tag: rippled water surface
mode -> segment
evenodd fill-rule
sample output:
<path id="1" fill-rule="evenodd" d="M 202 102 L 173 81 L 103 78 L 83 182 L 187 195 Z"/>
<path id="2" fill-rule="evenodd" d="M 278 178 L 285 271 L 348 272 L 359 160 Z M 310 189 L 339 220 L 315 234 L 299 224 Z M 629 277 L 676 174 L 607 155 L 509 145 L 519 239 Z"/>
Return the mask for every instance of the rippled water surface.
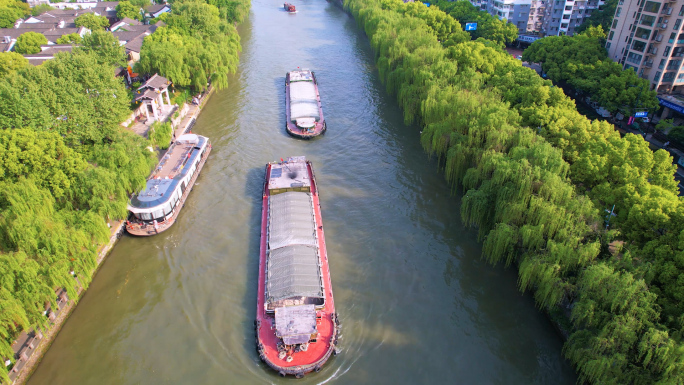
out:
<path id="1" fill-rule="evenodd" d="M 453 197 L 437 166 L 420 148 L 418 128 L 404 125 L 400 109 L 378 80 L 369 43 L 352 18 L 335 5 L 321 0 L 294 0 L 298 14 L 284 13 L 281 0 L 253 0 L 251 16 L 239 27 L 243 46 L 240 66 L 229 87 L 213 96 L 192 131 L 212 138 L 214 149 L 176 224 L 169 231 L 150 238 L 124 237 L 117 245 L 31 379 L 30 384 L 242 384 L 286 382 L 260 362 L 254 347 L 253 321 L 256 301 L 261 190 L 266 162 L 293 155 L 305 155 L 313 161 L 319 183 L 335 299 L 342 324 L 341 355 L 332 358 L 320 373 L 308 375 L 301 384 L 332 382 L 390 384 L 442 383 L 473 384 L 572 384 L 575 380 L 574 372 L 561 355 L 562 343 L 544 316 L 537 311 L 531 298 L 517 292 L 515 272 L 485 265 L 474 230 L 464 228 L 460 221 L 458 197 Z M 298 67 L 316 70 L 329 132 L 313 141 L 300 141 L 287 136 L 284 126 L 284 74 Z"/>

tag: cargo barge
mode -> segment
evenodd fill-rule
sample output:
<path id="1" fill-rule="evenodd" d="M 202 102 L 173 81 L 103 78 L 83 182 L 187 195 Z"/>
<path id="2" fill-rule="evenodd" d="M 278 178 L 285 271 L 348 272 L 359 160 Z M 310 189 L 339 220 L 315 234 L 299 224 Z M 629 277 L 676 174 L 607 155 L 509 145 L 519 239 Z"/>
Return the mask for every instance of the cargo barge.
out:
<path id="1" fill-rule="evenodd" d="M 287 73 L 286 78 L 286 128 L 288 133 L 293 136 L 304 139 L 309 139 L 322 134 L 326 129 L 326 123 L 324 119 L 319 91 L 316 77 L 313 71 L 300 69 Z"/>
<path id="2" fill-rule="evenodd" d="M 293 4 L 285 2 L 284 4 L 284 8 L 287 12 L 291 13 L 295 13 L 297 12 L 295 7 Z"/>
<path id="3" fill-rule="evenodd" d="M 266 167 L 266 174 L 262 200 L 262 213 L 257 308 L 255 324 L 257 350 L 260 357 L 267 365 L 284 377 L 290 375 L 300 378 L 312 371 L 319 372 L 331 355 L 337 354 L 339 323 L 335 309 L 318 192 L 312 164 L 303 157 L 290 157 L 287 161 L 269 163 Z"/>
<path id="4" fill-rule="evenodd" d="M 139 193 L 132 197 L 128 205 L 129 215 L 126 225 L 126 229 L 129 234 L 140 236 L 148 236 L 157 234 L 166 230 L 174 223 L 207 159 L 212 147 L 207 137 L 193 134 L 186 134 L 180 136 L 169 148 L 146 183 L 146 187 Z"/>

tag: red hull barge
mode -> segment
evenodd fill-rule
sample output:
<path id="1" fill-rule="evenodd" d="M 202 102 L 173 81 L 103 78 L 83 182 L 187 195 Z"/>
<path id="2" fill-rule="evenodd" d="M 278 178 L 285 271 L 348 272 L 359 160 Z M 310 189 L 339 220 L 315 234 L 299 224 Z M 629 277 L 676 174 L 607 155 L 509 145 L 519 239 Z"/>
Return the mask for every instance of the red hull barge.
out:
<path id="1" fill-rule="evenodd" d="M 145 189 L 131 198 L 128 207 L 130 213 L 126 225 L 126 229 L 129 234 L 139 236 L 150 236 L 165 231 L 173 225 L 207 159 L 212 148 L 208 138 L 193 134 L 186 134 L 180 136 L 170 147 L 147 182 Z"/>
<path id="2" fill-rule="evenodd" d="M 292 13 L 296 13 L 296 9 L 294 5 L 286 2 L 285 4 L 284 2 L 284 9 L 289 12 Z"/>
<path id="3" fill-rule="evenodd" d="M 316 78 L 313 71 L 305 70 L 297 70 L 287 73 L 286 78 L 286 129 L 289 134 L 298 138 L 306 139 L 310 139 L 322 134 L 327 129 L 326 124 L 323 114 L 320 96 Z"/>
<path id="4" fill-rule="evenodd" d="M 312 165 L 302 157 L 293 157 L 284 162 L 271 162 L 266 167 L 266 177 L 262 200 L 262 217 L 257 308 L 255 324 L 257 350 L 261 359 L 282 376 L 292 375 L 299 378 L 312 371 L 319 371 L 332 354 L 336 354 L 339 325 L 334 303 L 318 192 Z"/>

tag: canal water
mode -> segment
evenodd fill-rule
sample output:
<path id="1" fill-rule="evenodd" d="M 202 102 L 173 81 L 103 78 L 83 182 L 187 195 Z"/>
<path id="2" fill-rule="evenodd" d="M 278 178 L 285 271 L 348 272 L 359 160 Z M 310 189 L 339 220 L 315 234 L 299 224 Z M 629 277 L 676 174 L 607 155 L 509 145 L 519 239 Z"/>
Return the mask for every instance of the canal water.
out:
<path id="1" fill-rule="evenodd" d="M 314 164 L 318 180 L 336 304 L 342 325 L 341 354 L 332 358 L 320 373 L 312 373 L 298 383 L 385 384 L 449 383 L 458 384 L 573 384 L 576 379 L 573 369 L 561 356 L 562 342 L 530 296 L 518 293 L 515 271 L 488 266 L 481 258 L 475 231 L 460 224 L 460 199 L 452 194 L 434 160 L 429 159 L 419 145 L 419 127 L 403 125 L 401 110 L 380 84 L 369 43 L 352 18 L 335 4 L 321 0 L 295 0 L 297 15 L 284 12 L 281 0 L 253 0 L 251 14 L 239 28 L 243 47 L 239 69 L 228 88 L 213 95 L 192 131 L 212 138 L 214 149 L 176 224 L 168 231 L 150 238 L 124 237 L 116 246 L 30 380 L 30 384 L 234 384 L 289 383 L 261 364 L 254 346 L 253 323 L 256 303 L 261 192 L 266 162 L 294 155 L 306 155 Z M 296 140 L 286 135 L 284 119 L 284 73 L 297 67 L 313 69 L 318 76 L 328 128 L 326 135 L 311 141 Z"/>

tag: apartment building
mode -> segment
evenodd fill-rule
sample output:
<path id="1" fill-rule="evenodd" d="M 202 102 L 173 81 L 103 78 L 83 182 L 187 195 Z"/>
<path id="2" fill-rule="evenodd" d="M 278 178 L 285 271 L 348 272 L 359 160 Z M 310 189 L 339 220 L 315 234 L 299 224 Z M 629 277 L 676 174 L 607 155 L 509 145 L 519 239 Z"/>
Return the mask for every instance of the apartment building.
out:
<path id="1" fill-rule="evenodd" d="M 684 17 L 684 0 L 662 0 L 658 1 L 640 0 L 626 1 L 620 0 L 608 36 L 606 46 L 609 56 L 613 60 L 622 64 L 624 68 L 633 68 L 639 76 L 650 81 L 652 89 L 666 93 L 671 93 L 684 84 L 684 71 L 680 70 L 684 55 L 684 34 L 681 30 Z"/>
<path id="2" fill-rule="evenodd" d="M 584 19 L 589 17 L 595 11 L 604 5 L 604 0 L 575 1 L 571 0 L 547 0 L 546 4 L 544 17 L 542 27 L 540 32 L 545 35 L 565 35 L 572 36 L 577 28 L 583 23 Z"/>
<path id="3" fill-rule="evenodd" d="M 470 0 L 472 4 L 488 12 L 517 26 L 521 33 L 537 32 L 543 35 L 573 35 L 577 27 L 596 10 L 604 4 L 604 0 Z"/>

